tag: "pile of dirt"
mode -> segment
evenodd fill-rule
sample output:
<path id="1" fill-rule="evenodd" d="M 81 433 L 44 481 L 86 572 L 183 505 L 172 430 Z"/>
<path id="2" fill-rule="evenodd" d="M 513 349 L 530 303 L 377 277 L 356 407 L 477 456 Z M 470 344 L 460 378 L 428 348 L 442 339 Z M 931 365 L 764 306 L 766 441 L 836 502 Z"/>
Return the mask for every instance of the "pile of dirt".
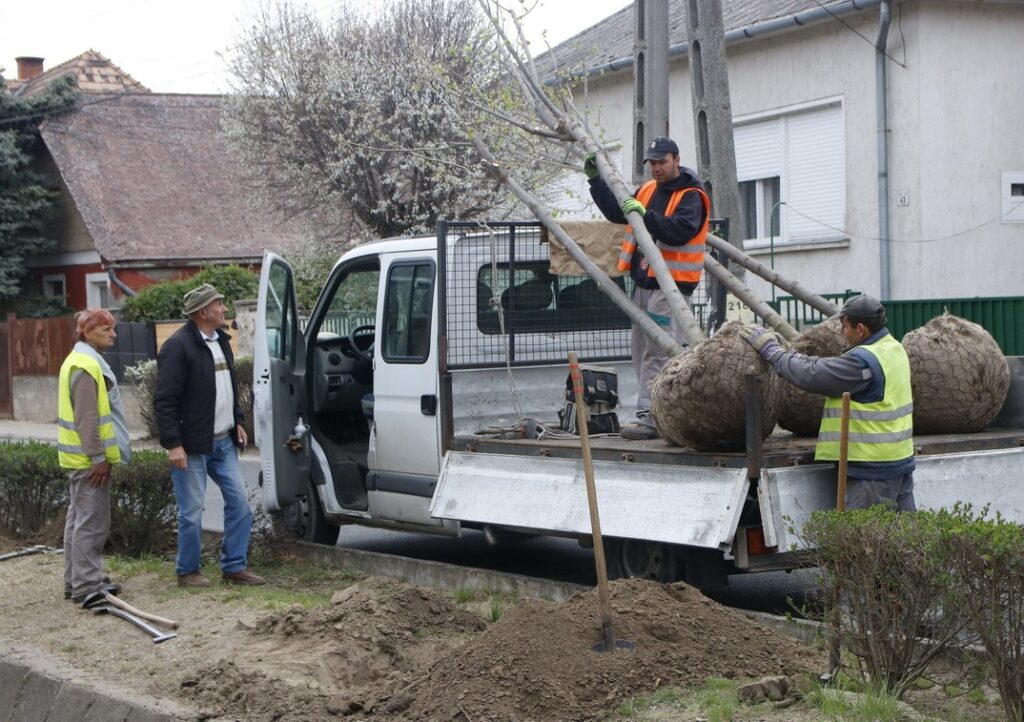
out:
<path id="1" fill-rule="evenodd" d="M 237 649 L 230 663 L 223 661 L 182 681 L 183 696 L 220 715 L 243 714 L 249 719 L 309 720 L 330 710 L 372 711 L 407 686 L 406 676 L 418 676 L 428 666 L 464 644 L 469 637 L 487 627 L 482 617 L 454 605 L 450 600 L 430 590 L 378 578 L 369 578 L 334 594 L 330 606 L 310 610 L 297 606 L 283 613 L 267 616 L 246 627 L 253 641 Z M 260 670 L 274 670 L 276 679 L 272 681 Z M 274 694 L 264 692 L 272 682 Z"/>
<path id="2" fill-rule="evenodd" d="M 327 718 L 334 715 L 393 720 L 590 720 L 627 698 L 666 686 L 698 684 L 711 675 L 735 678 L 791 673 L 821 665 L 816 653 L 753 622 L 681 583 L 669 586 L 636 579 L 612 582 L 611 597 L 616 635 L 637 644 L 637 650 L 598 654 L 591 649 L 600 637 L 597 591 L 580 593 L 561 604 L 532 600 L 521 602 L 491 626 L 430 591 L 402 586 L 381 597 L 382 582 L 369 580 L 339 594 L 330 608 L 304 612 L 297 610 L 259 620 L 250 631 L 254 641 L 240 649 L 233 658 L 184 679 L 183 695 L 212 714 L 258 720 L 301 720 Z"/>
<path id="3" fill-rule="evenodd" d="M 779 382 L 783 388 L 780 401 L 779 426 L 799 436 L 817 436 L 820 427 L 825 397 L 796 387 L 780 377 Z M 847 343 L 841 332 L 841 322 L 837 319 L 824 321 L 804 331 L 792 344 L 793 350 L 804 355 L 822 357 L 838 357 L 847 349 Z"/>
<path id="4" fill-rule="evenodd" d="M 711 452 L 739 451 L 746 447 L 746 400 L 745 377 L 750 372 L 761 374 L 760 401 L 762 438 L 766 438 L 774 428 L 778 417 L 781 383 L 775 373 L 767 373 L 768 366 L 739 333 L 742 324 L 732 321 L 725 324 L 712 338 L 693 349 L 673 357 L 650 385 L 652 411 L 660 437 L 675 445 Z"/>

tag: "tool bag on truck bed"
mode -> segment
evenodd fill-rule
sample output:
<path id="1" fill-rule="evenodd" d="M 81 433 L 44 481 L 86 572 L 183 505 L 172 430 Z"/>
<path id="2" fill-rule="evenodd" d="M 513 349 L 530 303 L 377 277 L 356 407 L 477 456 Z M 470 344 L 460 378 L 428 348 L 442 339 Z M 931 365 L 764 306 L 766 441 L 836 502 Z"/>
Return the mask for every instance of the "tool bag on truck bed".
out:
<path id="1" fill-rule="evenodd" d="M 619 433 L 620 425 L 614 409 L 618 402 L 617 370 L 611 368 L 596 366 L 581 365 L 580 369 L 583 385 L 583 399 L 585 407 L 588 434 Z M 566 381 L 565 399 L 563 407 L 559 412 L 560 425 L 562 429 L 575 434 L 579 433 L 571 373 Z"/>

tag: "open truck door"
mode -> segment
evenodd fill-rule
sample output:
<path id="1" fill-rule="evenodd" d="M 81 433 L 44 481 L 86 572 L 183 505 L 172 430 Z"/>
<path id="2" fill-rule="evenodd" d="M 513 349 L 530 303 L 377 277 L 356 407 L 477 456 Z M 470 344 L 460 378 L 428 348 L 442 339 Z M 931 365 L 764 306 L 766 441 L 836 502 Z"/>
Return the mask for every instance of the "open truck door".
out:
<path id="1" fill-rule="evenodd" d="M 263 260 L 259 288 L 254 345 L 253 379 L 255 440 L 261 456 L 261 498 L 264 509 L 271 512 L 284 509 L 306 494 L 310 487 L 310 439 L 303 421 L 305 390 L 305 339 L 299 328 L 294 280 L 291 268 L 281 257 L 267 250 Z"/>

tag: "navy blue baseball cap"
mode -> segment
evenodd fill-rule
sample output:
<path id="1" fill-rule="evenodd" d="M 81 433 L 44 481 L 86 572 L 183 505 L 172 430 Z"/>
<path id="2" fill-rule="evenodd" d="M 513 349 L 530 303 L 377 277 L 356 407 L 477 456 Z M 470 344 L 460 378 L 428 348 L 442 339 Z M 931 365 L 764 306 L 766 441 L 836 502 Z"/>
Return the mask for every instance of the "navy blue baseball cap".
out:
<path id="1" fill-rule="evenodd" d="M 657 137 L 648 143 L 645 155 L 644 162 L 652 160 L 661 160 L 669 154 L 679 156 L 679 150 L 677 144 L 671 139 L 667 137 Z"/>

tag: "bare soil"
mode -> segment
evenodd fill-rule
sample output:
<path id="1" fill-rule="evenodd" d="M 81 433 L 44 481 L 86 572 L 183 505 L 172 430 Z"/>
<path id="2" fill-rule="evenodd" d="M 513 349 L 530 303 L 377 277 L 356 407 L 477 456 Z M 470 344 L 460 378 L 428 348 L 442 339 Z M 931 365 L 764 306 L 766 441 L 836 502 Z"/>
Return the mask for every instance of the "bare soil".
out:
<path id="1" fill-rule="evenodd" d="M 457 605 L 451 592 L 426 589 L 382 578 L 331 581 L 332 603 L 310 609 L 296 605 L 273 614 L 257 607 L 267 599 L 214 581 L 210 589 L 177 590 L 170 572 L 150 572 L 123 579 L 122 598 L 140 608 L 181 622 L 178 638 L 154 646 L 143 633 L 122 620 L 85 611 L 62 599 L 62 555 L 35 555 L 0 563 L 0 643 L 33 648 L 74 668 L 77 680 L 173 701 L 195 710 L 196 718 L 294 721 L 340 718 L 394 720 L 596 720 L 625 699 L 665 687 L 697 684 L 710 675 L 739 678 L 822 668 L 821 654 L 764 628 L 681 583 L 669 586 L 634 580 L 612 583 L 613 626 L 618 637 L 636 642 L 637 650 L 604 655 L 590 650 L 601 636 L 596 592 L 581 593 L 561 604 L 523 599 L 497 617 L 487 604 Z M 270 576 L 269 584 L 290 587 L 295 579 Z M 0 539 L 1 550 L 21 547 L 23 543 Z"/>

